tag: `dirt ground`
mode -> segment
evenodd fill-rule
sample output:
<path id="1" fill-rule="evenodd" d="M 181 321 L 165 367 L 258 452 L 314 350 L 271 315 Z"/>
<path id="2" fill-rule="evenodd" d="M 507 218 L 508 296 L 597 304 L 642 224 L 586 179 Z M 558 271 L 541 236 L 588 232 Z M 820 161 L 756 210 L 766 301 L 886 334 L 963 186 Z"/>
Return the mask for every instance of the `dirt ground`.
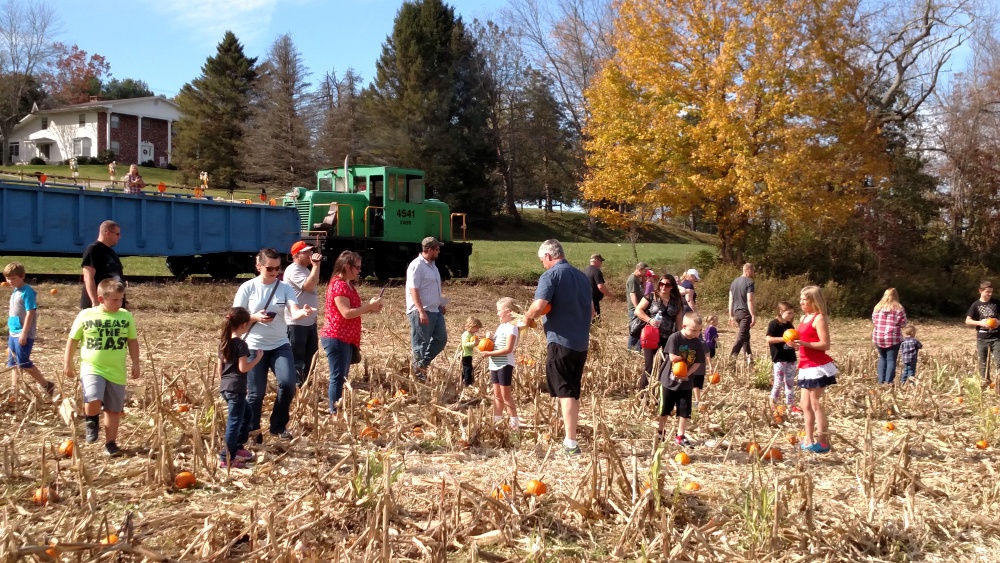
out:
<path id="1" fill-rule="evenodd" d="M 130 288 L 129 299 L 138 324 L 143 361 L 141 379 L 129 382 L 129 399 L 119 443 L 128 455 L 107 459 L 101 445 L 83 444 L 79 383 L 61 379 L 62 350 L 79 295 L 78 286 L 40 284 L 41 317 L 33 359 L 69 400 L 55 405 L 27 382 L 12 390 L 10 372 L 0 380 L 2 452 L 0 559 L 62 560 L 455 561 L 759 560 L 818 561 L 1000 561 L 998 457 L 993 446 L 977 449 L 978 440 L 995 441 L 1000 403 L 995 390 L 980 391 L 975 369 L 974 334 L 959 321 L 916 321 L 923 344 L 916 385 L 877 387 L 869 321 L 832 319 L 832 353 L 842 373 L 825 398 L 834 440 L 829 455 L 804 454 L 792 443 L 803 424 L 799 416 L 775 417 L 770 403 L 771 365 L 763 353 L 752 368 L 724 357 L 735 333 L 722 325 L 717 385 L 709 385 L 692 420 L 688 465 L 677 462 L 678 447 L 656 443 L 652 395 L 635 391 L 642 358 L 624 349 L 625 305 L 605 302 L 605 317 L 593 330 L 581 411 L 581 457 L 562 454 L 562 425 L 544 391 L 544 334 L 526 329 L 517 348 L 514 393 L 525 429 L 512 434 L 502 424 L 494 428 L 484 362 L 477 360 L 477 383 L 471 400 L 459 401 L 460 365 L 453 354 L 466 317 L 475 314 L 492 331 L 496 298 L 509 295 L 526 307 L 533 287 L 450 285 L 449 346 L 433 364 L 429 385 L 418 384 L 408 376 L 409 336 L 401 287 L 387 290 L 382 314 L 364 317 L 363 364 L 352 368 L 346 398 L 347 420 L 333 421 L 326 413 L 327 366 L 321 351 L 311 379 L 294 401 L 290 442 L 266 441 L 248 469 L 219 470 L 217 459 L 225 423 L 225 406 L 218 397 L 214 357 L 219 325 L 237 286 L 178 284 Z M 749 442 L 781 450 L 782 460 L 763 460 L 745 450 Z M 764 353 L 763 330 L 770 315 L 763 315 L 754 332 L 753 349 Z M 548 491 L 539 497 L 521 494 L 531 479 L 544 481 Z M 180 471 L 192 471 L 198 484 L 179 490 L 174 480 Z M 31 498 L 44 485 L 60 497 L 41 506 Z M 61 457 L 56 450 L 69 437 L 77 444 L 72 457 Z M 362 287 L 362 298 L 373 296 L 378 288 Z M 113 533 L 118 543 L 99 543 Z"/>

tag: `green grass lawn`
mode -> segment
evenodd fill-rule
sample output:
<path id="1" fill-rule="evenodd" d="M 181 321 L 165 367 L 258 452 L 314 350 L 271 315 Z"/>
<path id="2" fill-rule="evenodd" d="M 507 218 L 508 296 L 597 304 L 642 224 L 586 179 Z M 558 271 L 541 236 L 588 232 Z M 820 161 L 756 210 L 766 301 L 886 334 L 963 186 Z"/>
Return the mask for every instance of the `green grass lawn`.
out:
<path id="1" fill-rule="evenodd" d="M 32 273 L 67 274 L 79 274 L 81 270 L 81 258 L 43 257 L 19 256 L 0 256 L 0 269 L 5 265 L 11 262 L 19 262 L 25 265 L 29 280 Z M 170 274 L 166 266 L 164 257 L 124 257 L 122 261 L 126 275 L 149 275 L 154 276 Z"/>

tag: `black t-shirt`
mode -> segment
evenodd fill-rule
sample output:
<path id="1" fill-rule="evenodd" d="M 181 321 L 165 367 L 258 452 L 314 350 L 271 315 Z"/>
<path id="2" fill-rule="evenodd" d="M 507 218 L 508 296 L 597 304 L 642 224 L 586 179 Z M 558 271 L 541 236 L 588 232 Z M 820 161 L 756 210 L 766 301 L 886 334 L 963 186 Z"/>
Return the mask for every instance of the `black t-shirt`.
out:
<path id="1" fill-rule="evenodd" d="M 229 391 L 245 395 L 247 392 L 247 377 L 246 373 L 241 373 L 239 369 L 239 359 L 242 357 L 250 357 L 249 347 L 244 340 L 240 338 L 231 338 L 229 346 L 229 361 L 224 360 L 220 352 L 219 359 L 223 361 L 222 370 L 220 381 L 220 392 L 225 392 Z"/>
<path id="2" fill-rule="evenodd" d="M 667 390 L 688 390 L 693 388 L 692 375 L 704 375 L 706 357 L 705 344 L 697 334 L 694 338 L 687 338 L 680 332 L 676 332 L 669 337 L 665 347 L 664 354 L 668 360 L 663 363 L 660 375 L 660 382 Z M 672 364 L 669 360 L 669 353 L 683 357 L 689 368 L 688 377 L 679 379 L 672 375 Z M 693 370 L 690 367 L 695 364 L 699 364 L 698 368 Z"/>
<path id="3" fill-rule="evenodd" d="M 732 297 L 732 310 L 734 313 L 740 309 L 749 311 L 747 295 L 755 292 L 754 279 L 744 276 L 739 276 L 731 284 L 730 289 L 730 293 Z"/>
<path id="4" fill-rule="evenodd" d="M 91 267 L 95 269 L 95 285 L 108 278 L 114 278 L 124 282 L 123 267 L 120 259 L 114 249 L 99 241 L 95 241 L 87 247 L 83 255 L 81 267 Z M 94 306 L 84 285 L 81 295 L 80 304 L 80 309 L 86 309 Z"/>
<path id="5" fill-rule="evenodd" d="M 591 285 L 593 301 L 596 303 L 601 301 L 604 296 L 597 285 L 604 284 L 605 282 L 602 271 L 594 265 L 588 265 L 584 270 L 585 274 L 590 281 Z"/>
<path id="6" fill-rule="evenodd" d="M 795 349 L 787 344 L 783 342 L 779 344 L 769 344 L 771 356 L 773 362 L 796 362 L 797 358 Z M 790 322 L 784 323 L 780 322 L 776 319 L 772 319 L 767 328 L 767 336 L 772 337 L 783 337 L 785 331 L 789 329 L 793 329 L 794 325 Z"/>
<path id="7" fill-rule="evenodd" d="M 968 317 L 976 321 L 981 321 L 990 318 L 996 318 L 1000 317 L 1000 302 L 993 298 L 986 302 L 979 300 L 975 301 L 971 306 L 967 314 Z M 1000 325 L 998 328 L 991 330 L 984 327 L 976 327 L 977 331 L 977 339 L 993 339 L 1000 338 Z"/>

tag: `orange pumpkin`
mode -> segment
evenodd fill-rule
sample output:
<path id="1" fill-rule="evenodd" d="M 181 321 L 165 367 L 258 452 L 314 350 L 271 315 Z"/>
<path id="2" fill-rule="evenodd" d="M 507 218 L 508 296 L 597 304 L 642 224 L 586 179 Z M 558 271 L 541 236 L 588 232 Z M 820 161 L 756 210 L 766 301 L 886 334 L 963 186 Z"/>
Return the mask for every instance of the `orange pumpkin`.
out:
<path id="1" fill-rule="evenodd" d="M 989 443 L 985 440 L 980 440 L 975 443 L 976 448 L 979 449 L 984 450 L 988 448 L 989 447 Z"/>
<path id="2" fill-rule="evenodd" d="M 689 464 L 691 460 L 689 455 L 685 452 L 679 452 L 675 457 L 675 462 L 681 465 L 685 465 Z"/>
<path id="3" fill-rule="evenodd" d="M 59 454 L 64 457 L 70 457 L 72 456 L 75 444 L 72 439 L 67 439 L 61 443 L 58 449 Z"/>
<path id="4" fill-rule="evenodd" d="M 412 435 L 416 438 L 421 438 L 424 436 L 424 432 L 421 426 L 415 426 L 412 430 Z"/>
<path id="5" fill-rule="evenodd" d="M 55 490 L 49 487 L 38 487 L 33 494 L 32 499 L 35 504 L 41 505 L 45 505 L 49 502 L 57 502 L 59 499 L 58 495 Z"/>
<path id="6" fill-rule="evenodd" d="M 46 554 L 53 559 L 57 559 L 59 556 L 60 552 L 57 548 L 53 546 L 45 550 Z"/>
<path id="7" fill-rule="evenodd" d="M 996 329 L 999 325 L 1000 327 L 1000 321 L 999 321 L 995 318 L 989 318 L 985 320 L 987 327 L 991 329 Z"/>
<path id="8" fill-rule="evenodd" d="M 106 545 L 112 545 L 118 543 L 119 537 L 115 534 L 110 534 L 105 538 L 100 541 L 101 544 Z"/>
<path id="9" fill-rule="evenodd" d="M 684 486 L 687 491 L 695 492 L 693 491 L 699 491 L 701 488 L 700 484 L 696 482 L 691 482 Z"/>
<path id="10" fill-rule="evenodd" d="M 991 414 L 996 415 L 1000 414 L 1000 407 L 997 407 L 995 406 L 991 408 Z"/>
<path id="11" fill-rule="evenodd" d="M 718 372 L 713 372 L 709 377 L 709 383 L 712 384 L 719 384 L 721 380 L 721 378 Z"/>
<path id="12" fill-rule="evenodd" d="M 486 352 L 494 350 L 494 342 L 489 338 L 481 338 L 477 346 L 479 351 Z"/>
<path id="13" fill-rule="evenodd" d="M 196 484 L 196 477 L 190 472 L 186 471 L 182 471 L 175 476 L 175 486 L 180 489 L 186 489 L 191 487 Z"/>
<path id="14" fill-rule="evenodd" d="M 761 457 L 762 460 L 769 461 L 783 461 L 783 455 L 780 449 L 773 447 L 767 450 Z"/>
<path id="15" fill-rule="evenodd" d="M 539 496 L 547 492 L 547 485 L 543 482 L 537 479 L 531 479 L 527 484 L 525 489 L 525 493 L 529 495 Z"/>
<path id="16" fill-rule="evenodd" d="M 4 281 L 0 281 L 0 287 L 7 287 L 11 284 L 5 280 Z"/>
<path id="17" fill-rule="evenodd" d="M 774 422 L 779 425 L 784 423 L 785 422 L 785 418 L 780 413 L 776 413 L 774 416 Z"/>
<path id="18" fill-rule="evenodd" d="M 783 340 L 787 343 L 789 343 L 800 339 L 800 336 L 797 330 L 792 328 L 786 330 L 783 334 Z"/>
<path id="19" fill-rule="evenodd" d="M 408 392 L 404 389 L 398 389 L 395 395 L 397 397 L 404 397 L 408 395 Z"/>
<path id="20" fill-rule="evenodd" d="M 957 404 L 961 404 L 964 402 L 964 398 L 960 396 L 959 396 L 955 398 L 955 403 Z"/>
<path id="21" fill-rule="evenodd" d="M 381 406 L 382 404 L 380 400 L 376 397 L 369 400 L 366 405 L 368 409 L 375 409 Z"/>
<path id="22" fill-rule="evenodd" d="M 759 455 L 761 447 L 757 442 L 751 440 L 746 447 L 746 451 L 752 455 Z"/>
<path id="23" fill-rule="evenodd" d="M 546 315 L 550 313 L 552 309 L 552 307 L 551 303 L 547 303 L 540 313 L 542 315 Z"/>
<path id="24" fill-rule="evenodd" d="M 367 424 L 362 430 L 359 437 L 369 439 L 377 439 L 379 435 L 379 431 L 375 428 Z"/>
<path id="25" fill-rule="evenodd" d="M 884 429 L 887 431 L 891 431 L 895 430 L 895 426 L 893 422 L 889 421 L 884 424 Z"/>
<path id="26" fill-rule="evenodd" d="M 684 379 L 688 377 L 688 372 L 686 363 L 682 361 L 673 363 L 672 368 L 672 373 L 676 378 L 680 379 Z"/>
<path id="27" fill-rule="evenodd" d="M 189 411 L 191 406 L 185 403 L 183 403 L 178 405 L 177 404 L 177 408 L 178 412 L 184 413 Z"/>
<path id="28" fill-rule="evenodd" d="M 792 446 L 796 445 L 800 442 L 799 441 L 798 437 L 794 434 L 788 434 L 786 438 L 789 444 L 794 445 Z"/>
<path id="29" fill-rule="evenodd" d="M 506 497 L 512 493 L 512 488 L 507 484 L 500 484 L 491 491 L 491 497 L 495 499 L 500 500 Z"/>
<path id="30" fill-rule="evenodd" d="M 54 288 L 50 289 L 50 295 L 55 295 L 58 293 L 58 289 Z"/>

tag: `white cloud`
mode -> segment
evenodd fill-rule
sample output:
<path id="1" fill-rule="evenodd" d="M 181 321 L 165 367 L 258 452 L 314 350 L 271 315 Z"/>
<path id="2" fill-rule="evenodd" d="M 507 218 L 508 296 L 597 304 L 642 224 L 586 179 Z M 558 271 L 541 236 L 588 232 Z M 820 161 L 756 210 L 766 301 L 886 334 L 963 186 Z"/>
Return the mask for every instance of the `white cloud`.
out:
<path id="1" fill-rule="evenodd" d="M 184 35 L 189 41 L 209 45 L 218 44 L 226 30 L 231 30 L 244 45 L 257 44 L 266 40 L 272 18 L 279 4 L 300 4 L 294 0 L 290 2 L 279 0 L 169 0 L 154 4 L 157 10 L 177 27 L 185 31 Z"/>

